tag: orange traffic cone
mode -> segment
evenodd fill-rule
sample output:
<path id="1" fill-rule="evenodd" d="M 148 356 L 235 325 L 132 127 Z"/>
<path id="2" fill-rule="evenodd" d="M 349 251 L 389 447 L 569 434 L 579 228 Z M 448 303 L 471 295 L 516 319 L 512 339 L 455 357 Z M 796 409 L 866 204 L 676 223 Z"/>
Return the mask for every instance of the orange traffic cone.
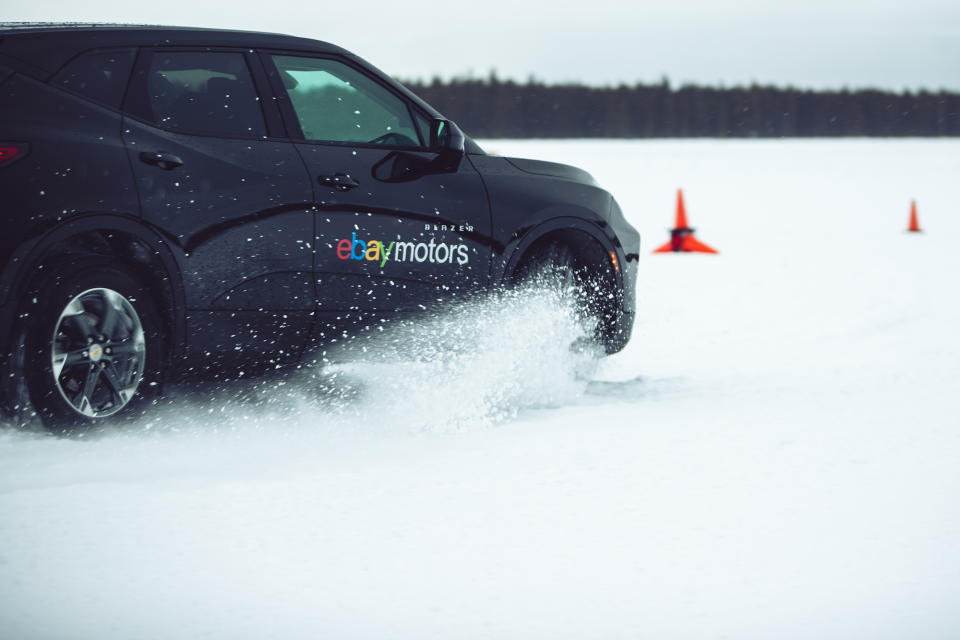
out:
<path id="1" fill-rule="evenodd" d="M 922 231 L 919 225 L 915 201 L 911 201 L 911 207 L 909 223 L 907 231 L 910 232 L 920 232 Z"/>
<path id="2" fill-rule="evenodd" d="M 693 236 L 695 229 L 688 227 L 682 189 L 678 189 L 675 228 L 671 229 L 671 238 L 669 242 L 656 249 L 653 253 L 687 252 L 718 253 L 716 250 L 701 242 Z"/>

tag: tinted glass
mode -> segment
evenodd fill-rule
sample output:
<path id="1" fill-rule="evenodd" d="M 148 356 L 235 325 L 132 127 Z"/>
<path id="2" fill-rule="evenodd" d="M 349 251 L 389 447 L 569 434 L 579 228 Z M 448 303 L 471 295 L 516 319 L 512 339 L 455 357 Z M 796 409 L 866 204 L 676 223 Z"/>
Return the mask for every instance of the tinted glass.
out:
<path id="1" fill-rule="evenodd" d="M 52 84 L 71 90 L 103 104 L 116 108 L 120 106 L 134 59 L 134 49 L 118 49 L 114 50 L 93 51 L 82 54 L 66 65 L 52 80 Z"/>
<path id="2" fill-rule="evenodd" d="M 155 51 L 152 55 L 146 78 L 150 114 L 143 114 L 157 125 L 167 129 L 202 135 L 239 138 L 266 137 L 266 129 L 259 99 L 243 54 L 219 52 L 169 52 Z"/>
<path id="3" fill-rule="evenodd" d="M 425 144 L 429 144 L 430 136 L 431 119 L 415 111 L 415 122 L 421 139 Z"/>
<path id="4" fill-rule="evenodd" d="M 308 140 L 354 143 L 369 143 L 402 146 L 421 146 L 421 141 L 405 102 L 378 83 L 345 64 L 330 59 L 272 56 L 292 103 L 304 136 Z"/>

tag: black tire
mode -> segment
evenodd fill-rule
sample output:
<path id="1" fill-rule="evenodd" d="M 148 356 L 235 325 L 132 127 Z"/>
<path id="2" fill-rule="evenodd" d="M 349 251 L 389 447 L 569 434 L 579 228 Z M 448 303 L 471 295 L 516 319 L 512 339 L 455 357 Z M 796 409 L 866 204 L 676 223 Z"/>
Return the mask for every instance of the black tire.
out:
<path id="1" fill-rule="evenodd" d="M 125 270 L 122 262 L 100 257 L 52 265 L 53 274 L 40 282 L 28 296 L 25 320 L 25 353 L 23 371 L 31 404 L 47 428 L 59 432 L 118 422 L 141 414 L 160 391 L 164 346 L 160 319 L 149 290 L 131 270 Z"/>
<path id="2" fill-rule="evenodd" d="M 523 285 L 551 289 L 557 292 L 561 298 L 568 299 L 592 335 L 592 343 L 608 353 L 615 353 L 614 337 L 619 316 L 620 297 L 617 293 L 612 271 L 602 256 L 587 256 L 563 244 L 551 243 L 531 254 L 516 271 L 515 281 Z"/>

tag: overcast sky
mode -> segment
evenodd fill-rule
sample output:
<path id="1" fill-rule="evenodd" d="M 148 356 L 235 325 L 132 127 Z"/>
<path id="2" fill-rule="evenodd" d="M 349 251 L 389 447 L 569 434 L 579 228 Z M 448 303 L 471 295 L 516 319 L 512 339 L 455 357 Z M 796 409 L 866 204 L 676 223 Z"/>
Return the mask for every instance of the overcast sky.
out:
<path id="1" fill-rule="evenodd" d="M 87 21 L 138 22 L 275 31 L 330 41 L 354 51 L 392 75 L 403 78 L 487 74 L 495 68 L 499 76 L 524 80 L 531 75 L 546 81 L 579 81 L 594 84 L 656 82 L 666 75 L 674 85 L 690 82 L 730 86 L 755 82 L 813 88 L 960 89 L 960 0 L 801 0 L 791 4 L 769 1 L 649 0 L 593 0 L 571 3 L 513 0 L 476 0 L 468 3 L 437 0 L 274 0 L 256 3 L 231 0 L 170 0 L 117 4 L 117 0 L 4 0 L 0 21 Z"/>

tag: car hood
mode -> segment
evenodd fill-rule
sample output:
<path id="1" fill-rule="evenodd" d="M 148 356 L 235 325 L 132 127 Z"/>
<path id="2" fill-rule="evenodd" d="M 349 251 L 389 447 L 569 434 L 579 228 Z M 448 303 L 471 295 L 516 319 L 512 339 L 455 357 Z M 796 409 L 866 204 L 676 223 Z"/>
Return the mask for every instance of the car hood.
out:
<path id="1" fill-rule="evenodd" d="M 509 157 L 504 159 L 518 169 L 527 173 L 542 175 L 560 178 L 572 181 L 593 186 L 598 186 L 596 181 L 591 174 L 581 169 L 568 165 L 558 163 L 536 160 Z"/>

